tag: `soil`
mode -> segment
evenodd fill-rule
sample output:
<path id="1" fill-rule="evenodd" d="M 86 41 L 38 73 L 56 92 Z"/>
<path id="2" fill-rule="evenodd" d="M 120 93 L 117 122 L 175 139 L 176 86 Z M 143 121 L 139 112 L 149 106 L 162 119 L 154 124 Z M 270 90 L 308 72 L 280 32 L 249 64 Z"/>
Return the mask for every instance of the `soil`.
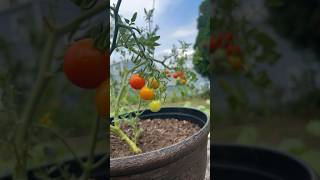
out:
<path id="1" fill-rule="evenodd" d="M 155 150 L 175 144 L 191 136 L 201 129 L 199 126 L 195 124 L 185 120 L 169 119 L 154 119 L 152 120 L 149 119 L 145 120 L 141 120 L 138 125 L 144 130 L 139 140 L 138 145 L 143 152 L 147 152 Z M 129 146 L 125 142 L 121 141 L 119 137 L 111 133 L 110 138 L 111 158 L 115 158 L 134 155 L 130 150 Z M 122 128 L 125 131 L 130 134 L 132 134 L 131 128 L 127 125 L 123 125 Z"/>

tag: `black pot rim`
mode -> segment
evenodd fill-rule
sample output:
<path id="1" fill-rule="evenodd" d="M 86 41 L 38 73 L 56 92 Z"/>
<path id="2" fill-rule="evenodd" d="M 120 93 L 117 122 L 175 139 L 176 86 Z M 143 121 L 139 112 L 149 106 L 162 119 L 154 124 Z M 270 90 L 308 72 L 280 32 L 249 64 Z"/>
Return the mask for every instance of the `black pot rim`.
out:
<path id="1" fill-rule="evenodd" d="M 240 144 L 222 143 L 211 143 L 210 145 L 212 148 L 213 154 L 214 152 L 215 146 L 217 146 L 229 148 L 236 148 L 247 149 L 256 150 L 262 152 L 264 151 L 265 152 L 271 153 L 277 156 L 281 156 L 291 160 L 302 167 L 303 167 L 306 172 L 310 175 L 312 179 L 317 179 L 318 177 L 318 176 L 312 168 L 303 160 L 299 159 L 294 156 L 284 152 L 268 147 L 263 146 L 259 146 Z M 217 163 L 214 163 L 213 166 L 216 164 L 217 166 Z"/>
<path id="2" fill-rule="evenodd" d="M 117 169 L 118 172 L 120 168 L 121 170 L 120 164 L 126 164 L 125 171 L 134 171 L 142 168 L 136 166 L 140 164 L 146 167 L 150 164 L 154 165 L 155 161 L 160 166 L 171 162 L 182 157 L 188 152 L 192 151 L 192 147 L 196 146 L 199 142 L 204 136 L 208 136 L 210 129 L 209 124 L 210 126 L 210 121 L 207 115 L 201 111 L 197 109 L 193 108 L 179 107 L 165 107 L 161 109 L 181 109 L 193 111 L 200 113 L 206 117 L 206 123 L 202 126 L 200 130 L 191 136 L 175 144 L 155 150 L 135 155 L 116 158 L 110 159 L 110 171 L 113 175 L 113 169 Z M 175 151 L 175 149 L 180 149 L 176 147 L 182 146 L 186 144 L 191 148 L 184 148 L 179 151 Z M 159 157 L 171 157 L 173 158 L 161 158 Z M 179 155 L 175 156 L 176 153 L 179 153 Z M 148 157 L 148 161 L 146 161 L 146 157 Z"/>

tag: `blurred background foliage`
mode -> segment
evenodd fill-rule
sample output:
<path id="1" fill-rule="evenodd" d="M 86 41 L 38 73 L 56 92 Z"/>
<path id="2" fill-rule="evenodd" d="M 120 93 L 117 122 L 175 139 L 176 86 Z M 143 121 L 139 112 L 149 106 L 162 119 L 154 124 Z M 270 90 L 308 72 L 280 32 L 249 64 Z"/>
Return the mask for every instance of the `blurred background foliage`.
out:
<path id="1" fill-rule="evenodd" d="M 227 0 L 215 1 L 210 5 L 210 0 L 204 0 L 200 8 L 200 14 L 198 20 L 198 27 L 199 31 L 196 43 L 194 47 L 196 51 L 193 58 L 193 62 L 198 73 L 208 77 L 211 73 L 213 78 L 211 86 L 214 95 L 211 99 L 213 106 L 212 138 L 214 143 L 235 143 L 255 145 L 269 147 L 285 151 L 306 161 L 320 173 L 320 144 L 319 131 L 320 108 L 319 43 L 320 11 L 320 2 L 315 0 L 311 1 L 287 0 L 250 0 L 246 1 L 236 0 Z M 218 42 L 219 36 L 223 36 L 228 33 L 233 35 L 233 44 L 238 45 L 241 51 L 241 68 L 237 70 L 232 68 L 228 55 L 227 47 L 223 46 L 212 51 L 212 46 L 209 36 L 214 37 L 214 42 Z M 210 7 L 213 7 L 213 16 L 210 20 Z"/>
<path id="2" fill-rule="evenodd" d="M 8 173 L 12 170 L 14 154 L 13 149 L 10 145 L 13 141 L 15 129 L 19 122 L 17 120 L 21 113 L 22 108 L 26 103 L 29 97 L 35 81 L 38 72 L 44 45 L 47 39 L 48 29 L 48 22 L 60 26 L 68 22 L 86 11 L 96 5 L 97 2 L 78 0 L 65 0 L 53 1 L 49 0 L 39 1 L 31 1 L 29 0 L 12 2 L 8 0 L 0 2 L 0 86 L 0 130 L 2 134 L 0 138 L 0 175 Z M 52 66 L 53 76 L 42 97 L 34 115 L 33 125 L 30 131 L 31 136 L 30 149 L 30 167 L 38 166 L 49 163 L 54 163 L 66 158 L 72 158 L 71 154 L 61 142 L 53 135 L 49 132 L 35 128 L 38 124 L 48 126 L 58 133 L 60 136 L 65 137 L 70 146 L 81 156 L 87 153 L 92 121 L 95 121 L 97 115 L 95 107 L 95 91 L 83 90 L 72 85 L 63 74 L 62 64 L 63 62 L 63 54 L 68 45 L 74 41 L 86 37 L 96 38 L 101 35 L 99 32 L 106 32 L 107 26 L 104 12 L 99 14 L 100 15 L 89 18 L 85 21 L 86 26 L 77 26 L 66 36 L 58 40 Z M 100 139 L 97 150 L 101 153 L 106 151 L 105 132 L 104 125 L 100 132 Z M 97 41 L 99 47 L 106 43 Z M 100 37 L 100 40 L 106 40 L 106 37 Z"/>

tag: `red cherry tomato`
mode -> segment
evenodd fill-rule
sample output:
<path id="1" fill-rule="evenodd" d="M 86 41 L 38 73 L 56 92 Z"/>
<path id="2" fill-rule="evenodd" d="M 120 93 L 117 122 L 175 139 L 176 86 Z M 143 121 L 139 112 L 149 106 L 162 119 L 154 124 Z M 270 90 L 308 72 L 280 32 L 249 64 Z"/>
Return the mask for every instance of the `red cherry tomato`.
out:
<path id="1" fill-rule="evenodd" d="M 63 66 L 64 72 L 68 79 L 75 85 L 82 88 L 89 89 L 94 89 L 98 87 L 103 81 L 109 78 L 109 72 L 108 74 L 109 66 L 109 56 L 106 52 L 102 52 L 94 47 L 94 43 L 92 39 L 83 39 L 78 41 L 77 41 L 70 46 L 67 50 L 64 55 L 64 62 Z"/>
<path id="2" fill-rule="evenodd" d="M 235 55 L 240 55 L 241 53 L 240 47 L 238 45 L 234 45 L 230 44 L 226 47 L 226 53 L 228 56 Z"/>
<path id="3" fill-rule="evenodd" d="M 178 78 L 178 74 L 177 73 L 173 73 L 173 78 L 176 78 L 174 79 Z"/>
<path id="4" fill-rule="evenodd" d="M 132 88 L 138 90 L 144 87 L 145 85 L 145 81 L 140 75 L 136 74 L 135 74 L 131 76 L 130 80 L 130 84 Z"/>
<path id="5" fill-rule="evenodd" d="M 216 49 L 216 44 L 215 39 L 213 35 L 211 35 L 210 40 L 210 53 L 213 53 Z"/>
<path id="6" fill-rule="evenodd" d="M 216 48 L 221 48 L 223 44 L 223 40 L 224 38 L 222 33 L 219 33 L 218 37 L 216 41 Z"/>
<path id="7" fill-rule="evenodd" d="M 224 36 L 224 38 L 228 44 L 231 43 L 232 43 L 233 39 L 233 34 L 230 32 L 226 32 Z"/>

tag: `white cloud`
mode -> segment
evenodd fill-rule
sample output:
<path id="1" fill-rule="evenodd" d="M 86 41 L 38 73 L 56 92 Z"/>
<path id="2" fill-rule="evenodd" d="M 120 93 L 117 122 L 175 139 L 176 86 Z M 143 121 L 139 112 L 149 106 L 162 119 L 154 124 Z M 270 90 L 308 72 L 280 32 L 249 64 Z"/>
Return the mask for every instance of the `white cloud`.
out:
<path id="1" fill-rule="evenodd" d="M 160 25 L 159 36 L 160 34 L 161 38 L 158 42 L 162 45 L 156 49 L 155 58 L 161 59 L 163 55 L 167 55 L 171 53 L 171 49 L 173 44 L 179 45 L 178 40 L 182 40 L 188 43 L 193 43 L 197 33 L 196 20 L 196 16 L 190 21 L 185 24 L 181 25 L 177 25 L 168 27 L 160 23 L 164 23 L 170 19 L 163 19 L 168 18 L 166 14 L 170 8 L 177 8 L 177 5 L 183 0 L 155 0 L 155 9 L 154 24 Z M 137 26 L 143 27 L 147 26 L 144 20 L 144 8 L 151 9 L 153 4 L 153 0 L 123 0 L 120 9 L 120 15 L 129 19 L 130 19 L 134 12 L 138 12 L 138 16 L 136 22 Z M 111 0 L 110 3 L 112 5 L 117 3 L 117 0 Z M 190 56 L 193 52 L 191 50 L 186 53 Z M 117 59 L 119 57 L 113 57 Z"/>
<path id="2" fill-rule="evenodd" d="M 177 38 L 187 38 L 191 36 L 194 37 L 196 36 L 198 31 L 197 28 L 196 24 L 196 20 L 192 20 L 191 23 L 183 27 L 178 28 L 177 30 L 173 32 L 172 37 Z"/>
<path id="3" fill-rule="evenodd" d="M 170 6 L 174 6 L 175 4 L 180 2 L 181 0 L 122 0 L 122 2 L 120 8 L 120 14 L 125 17 L 129 18 L 133 15 L 134 11 L 138 13 L 137 24 L 141 25 L 142 24 L 144 23 L 144 7 L 148 10 L 152 9 L 153 5 L 153 1 L 154 1 L 155 12 L 154 17 L 155 19 L 160 18 L 160 15 L 165 12 L 168 8 Z M 110 0 L 110 5 L 116 4 L 118 0 Z"/>
<path id="4" fill-rule="evenodd" d="M 186 29 L 184 28 L 179 29 L 172 34 L 173 37 L 176 38 L 182 38 L 191 36 L 195 36 L 197 33 L 197 29 L 195 29 L 192 27 Z"/>
<path id="5" fill-rule="evenodd" d="M 159 53 L 164 54 L 170 54 L 171 53 L 171 49 L 164 49 Z"/>

